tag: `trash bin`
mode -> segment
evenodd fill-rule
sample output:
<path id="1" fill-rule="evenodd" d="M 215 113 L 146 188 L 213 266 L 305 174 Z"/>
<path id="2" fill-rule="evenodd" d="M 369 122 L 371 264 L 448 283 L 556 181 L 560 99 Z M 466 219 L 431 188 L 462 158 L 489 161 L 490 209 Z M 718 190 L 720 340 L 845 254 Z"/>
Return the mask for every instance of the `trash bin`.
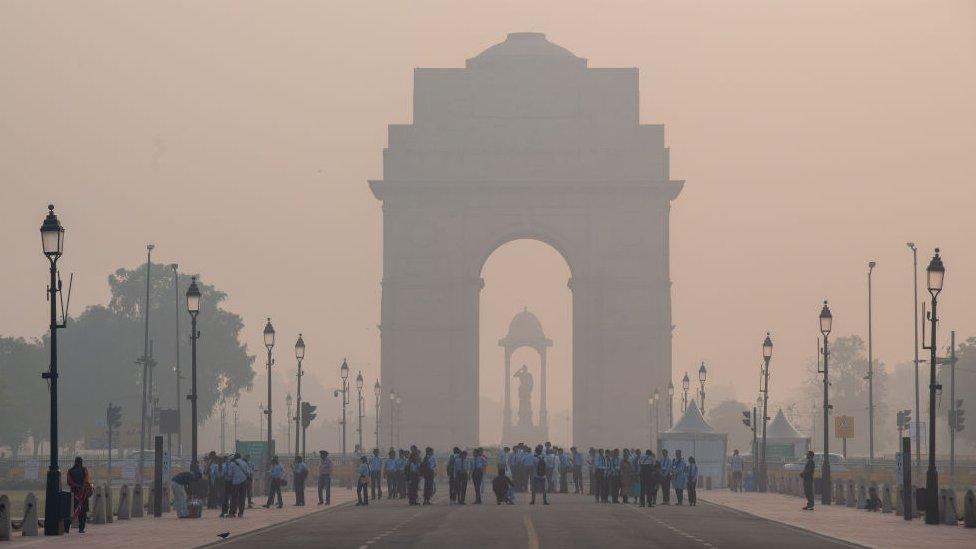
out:
<path id="1" fill-rule="evenodd" d="M 743 476 L 743 482 L 744 490 L 748 492 L 755 491 L 754 484 L 754 475 L 752 471 L 748 471 Z"/>

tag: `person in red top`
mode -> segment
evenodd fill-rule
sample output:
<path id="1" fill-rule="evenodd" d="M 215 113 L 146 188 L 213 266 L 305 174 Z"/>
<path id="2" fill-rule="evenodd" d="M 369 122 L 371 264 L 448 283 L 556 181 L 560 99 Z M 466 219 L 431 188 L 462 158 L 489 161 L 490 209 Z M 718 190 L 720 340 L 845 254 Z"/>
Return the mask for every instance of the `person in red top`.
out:
<path id="1" fill-rule="evenodd" d="M 88 469 L 84 467 L 82 458 L 80 456 L 75 458 L 74 466 L 67 471 L 67 481 L 74 500 L 73 512 L 70 520 L 68 520 L 65 528 L 65 532 L 69 531 L 71 522 L 78 520 L 78 533 L 84 533 L 86 525 L 89 508 L 89 499 L 93 491 L 93 487 L 91 481 Z"/>

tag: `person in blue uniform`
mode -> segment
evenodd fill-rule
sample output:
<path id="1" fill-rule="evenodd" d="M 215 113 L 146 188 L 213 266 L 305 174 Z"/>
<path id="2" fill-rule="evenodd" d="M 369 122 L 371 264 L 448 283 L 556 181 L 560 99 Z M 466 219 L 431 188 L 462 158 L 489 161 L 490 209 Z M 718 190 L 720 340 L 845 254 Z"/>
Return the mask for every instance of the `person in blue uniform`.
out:
<path id="1" fill-rule="evenodd" d="M 665 505 L 670 505 L 670 488 L 672 461 L 669 457 L 667 449 L 662 449 L 659 461 L 660 471 L 660 486 L 662 494 L 662 503 Z"/>
<path id="2" fill-rule="evenodd" d="M 482 490 L 484 475 L 488 461 L 482 448 L 476 448 L 473 460 L 471 473 L 471 477 L 475 493 L 475 504 L 482 504 Z"/>
<path id="3" fill-rule="evenodd" d="M 370 469 L 370 487 L 372 500 L 382 499 L 382 488 L 381 479 L 383 468 L 383 459 L 380 457 L 378 448 L 374 448 L 368 462 Z"/>
<path id="4" fill-rule="evenodd" d="M 582 483 L 582 468 L 584 460 L 584 456 L 578 450 L 575 446 L 570 448 L 571 454 L 571 463 L 573 470 L 573 476 L 574 494 L 582 494 L 583 490 Z"/>
<path id="5" fill-rule="evenodd" d="M 461 451 L 454 462 L 455 494 L 455 502 L 461 505 L 466 504 L 466 497 L 471 468 L 471 460 L 468 455 L 467 451 Z"/>
<path id="6" fill-rule="evenodd" d="M 638 462 L 638 472 L 640 485 L 639 500 L 640 507 L 648 506 L 654 507 L 656 498 L 656 487 L 654 484 L 654 469 L 657 463 L 653 452 L 648 448 L 644 455 L 640 456 Z M 654 491 L 652 493 L 652 486 Z"/>
<path id="7" fill-rule="evenodd" d="M 283 466 L 280 464 L 277 456 L 273 456 L 271 461 L 270 476 L 269 498 L 267 502 L 263 507 L 268 508 L 273 504 L 277 495 L 277 507 L 282 509 L 283 505 L 281 490 L 281 486 L 285 485 L 285 472 Z"/>
<path id="8" fill-rule="evenodd" d="M 370 473 L 371 473 L 367 456 L 361 456 L 360 461 L 356 468 L 357 506 L 363 506 L 368 505 L 369 495 Z"/>
<path id="9" fill-rule="evenodd" d="M 543 454 L 543 445 L 537 445 L 535 449 L 535 453 L 531 458 L 534 464 L 530 465 L 531 469 L 531 496 L 530 505 L 534 505 L 537 492 L 541 492 L 544 505 L 549 505 L 547 494 L 547 462 Z"/>
<path id="10" fill-rule="evenodd" d="M 461 451 L 458 447 L 454 447 L 452 453 L 448 458 L 445 466 L 449 484 L 449 501 L 453 503 L 457 501 L 458 484 L 457 483 L 457 462 L 460 455 Z"/>
<path id="11" fill-rule="evenodd" d="M 296 456 L 294 459 L 295 462 L 293 466 L 293 478 L 296 501 L 295 506 L 305 506 L 305 481 L 309 472 L 302 456 Z"/>
<path id="12" fill-rule="evenodd" d="M 676 502 L 679 506 L 683 504 L 683 490 L 687 487 L 688 477 L 687 463 L 682 457 L 680 450 L 675 450 L 675 456 L 672 462 L 671 471 L 671 482 L 676 494 Z"/>
<path id="13" fill-rule="evenodd" d="M 607 503 L 608 499 L 608 488 L 605 492 L 605 487 L 607 487 L 607 472 L 608 468 L 607 457 L 603 449 L 599 448 L 594 456 L 593 466 L 594 470 L 594 480 L 595 488 L 594 493 L 597 502 Z"/>
<path id="14" fill-rule="evenodd" d="M 398 495 L 397 478 L 397 455 L 395 450 L 391 448 L 389 451 L 388 456 L 383 465 L 383 473 L 386 477 L 387 486 L 388 490 L 387 494 L 389 499 L 397 499 Z"/>
<path id="15" fill-rule="evenodd" d="M 699 470 L 695 459 L 693 456 L 689 456 L 688 461 L 688 478 L 687 485 L 689 506 L 696 506 L 697 498 L 696 490 L 699 474 Z"/>
<path id="16" fill-rule="evenodd" d="M 413 449 L 408 460 L 405 465 L 405 479 L 407 483 L 407 489 L 409 505 L 413 506 L 418 504 L 418 497 L 421 463 L 419 450 Z"/>
<path id="17" fill-rule="evenodd" d="M 331 500 L 331 478 L 333 466 L 333 462 L 329 457 L 329 453 L 324 450 L 320 450 L 319 454 L 320 458 L 319 475 L 317 486 L 319 505 L 329 505 Z M 326 494 L 323 500 L 323 489 Z"/>
<path id="18" fill-rule="evenodd" d="M 425 449 L 425 455 L 421 464 L 421 471 L 424 481 L 423 505 L 430 505 L 435 491 L 435 479 L 437 463 L 433 450 L 430 446 Z"/>

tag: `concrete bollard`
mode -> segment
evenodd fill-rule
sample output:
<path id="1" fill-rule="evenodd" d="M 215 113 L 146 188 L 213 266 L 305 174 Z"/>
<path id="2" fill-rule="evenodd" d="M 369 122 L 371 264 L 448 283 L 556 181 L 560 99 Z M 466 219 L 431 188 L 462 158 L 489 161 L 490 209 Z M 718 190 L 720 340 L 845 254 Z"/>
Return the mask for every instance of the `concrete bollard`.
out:
<path id="1" fill-rule="evenodd" d="M 113 512 L 113 507 L 112 503 L 113 499 L 113 495 L 110 483 L 106 483 L 104 486 L 105 501 L 106 515 L 106 523 L 114 523 Z"/>
<path id="2" fill-rule="evenodd" d="M 950 487 L 945 489 L 944 494 L 945 500 L 943 506 L 943 512 L 944 516 L 942 520 L 943 524 L 955 526 L 958 525 L 959 519 L 959 514 L 957 509 L 955 489 Z"/>
<path id="3" fill-rule="evenodd" d="M 130 517 L 135 518 L 142 518 L 144 514 L 143 488 L 141 484 L 134 484 L 131 496 L 131 506 Z"/>
<path id="4" fill-rule="evenodd" d="M 882 487 L 881 494 L 881 509 L 882 513 L 893 513 L 893 504 L 892 500 L 891 487 L 889 484 L 885 483 Z"/>
<path id="5" fill-rule="evenodd" d="M 0 541 L 10 541 L 12 536 L 11 507 L 9 499 L 7 495 L 0 495 Z"/>
<path id="6" fill-rule="evenodd" d="M 94 524 L 106 524 L 106 505 L 103 486 L 99 485 L 95 487 L 94 500 Z"/>
<path id="7" fill-rule="evenodd" d="M 968 489 L 964 497 L 964 513 L 963 520 L 965 528 L 976 528 L 976 493 L 974 493 L 973 489 Z"/>
<path id="8" fill-rule="evenodd" d="M 171 501 L 170 486 L 164 482 L 163 485 L 162 511 L 165 515 L 171 511 Z"/>
<path id="9" fill-rule="evenodd" d="M 712 479 L 709 475 L 709 477 L 705 477 L 705 490 L 712 490 Z"/>
<path id="10" fill-rule="evenodd" d="M 857 498 L 856 489 L 855 485 L 853 481 L 848 481 L 846 485 L 846 506 L 852 508 L 856 508 L 857 504 Z"/>
<path id="11" fill-rule="evenodd" d="M 32 493 L 28 493 L 25 498 L 24 517 L 21 528 L 23 536 L 38 536 L 37 497 Z"/>
<path id="12" fill-rule="evenodd" d="M 858 483 L 856 488 L 857 492 L 855 505 L 857 509 L 861 509 L 862 510 L 867 508 L 867 491 L 866 486 L 862 483 Z"/>
<path id="13" fill-rule="evenodd" d="M 117 517 L 120 520 L 128 520 L 130 517 L 130 509 L 131 505 L 129 497 L 129 490 L 127 484 L 123 484 L 120 489 L 118 506 Z"/>

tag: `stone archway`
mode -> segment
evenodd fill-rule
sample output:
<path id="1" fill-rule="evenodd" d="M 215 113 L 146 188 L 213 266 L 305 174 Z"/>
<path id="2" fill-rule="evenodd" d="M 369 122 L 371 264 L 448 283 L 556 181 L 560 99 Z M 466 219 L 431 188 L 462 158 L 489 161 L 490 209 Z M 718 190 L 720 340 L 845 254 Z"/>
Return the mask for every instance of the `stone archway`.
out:
<path id="1" fill-rule="evenodd" d="M 381 374 L 384 387 L 402 395 L 404 441 L 435 445 L 478 444 L 479 344 L 479 296 L 483 263 L 501 244 L 524 238 L 544 241 L 562 254 L 570 268 L 573 314 L 573 442 L 583 445 L 610 445 L 644 440 L 646 396 L 671 380 L 671 310 L 669 260 L 669 208 L 684 183 L 670 180 L 663 126 L 639 124 L 637 69 L 590 69 L 585 61 L 535 33 L 515 33 L 468 61 L 464 69 L 416 69 L 413 125 L 390 125 L 388 147 L 384 152 L 384 179 L 369 182 L 373 193 L 383 203 L 384 241 L 381 322 Z"/>

